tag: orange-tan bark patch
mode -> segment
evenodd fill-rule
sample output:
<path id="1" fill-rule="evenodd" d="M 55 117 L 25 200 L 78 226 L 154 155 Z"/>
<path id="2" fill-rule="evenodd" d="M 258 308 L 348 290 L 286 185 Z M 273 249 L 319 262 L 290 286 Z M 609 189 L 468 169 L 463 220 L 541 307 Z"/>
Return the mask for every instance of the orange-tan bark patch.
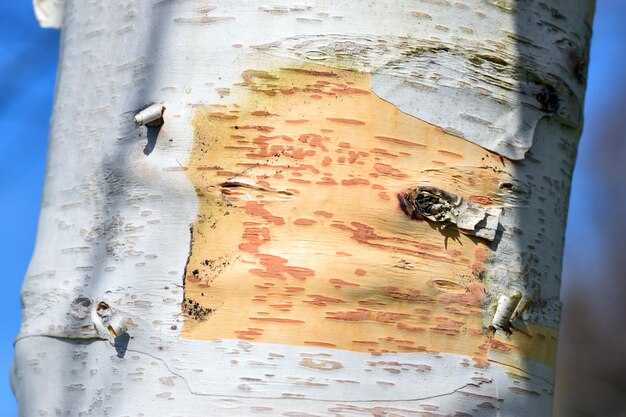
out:
<path id="1" fill-rule="evenodd" d="M 479 276 L 491 251 L 483 241 L 460 234 L 451 238 L 429 222 L 410 220 L 399 207 L 397 194 L 417 185 L 433 185 L 486 206 L 499 204 L 498 185 L 503 175 L 498 161 L 488 151 L 408 115 L 371 93 L 369 75 L 345 70 L 315 67 L 248 71 L 219 106 L 199 107 L 194 120 L 195 141 L 187 172 L 198 193 L 200 207 L 187 268 L 185 296 L 213 310 L 203 322 L 186 317 L 183 337 L 208 340 L 235 338 L 266 343 L 325 347 L 373 353 L 437 351 L 464 354 L 483 362 L 492 346 L 488 332 L 483 330 L 483 286 Z M 529 358 L 536 350 L 520 343 L 507 345 L 508 350 Z M 541 339 L 541 343 L 555 344 L 550 337 Z"/>

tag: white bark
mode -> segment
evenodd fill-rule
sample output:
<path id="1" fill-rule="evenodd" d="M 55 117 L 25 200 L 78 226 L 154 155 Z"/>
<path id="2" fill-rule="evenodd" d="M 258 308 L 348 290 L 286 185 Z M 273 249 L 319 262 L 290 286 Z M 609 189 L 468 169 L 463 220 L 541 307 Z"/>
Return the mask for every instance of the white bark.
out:
<path id="1" fill-rule="evenodd" d="M 253 415 L 320 416 L 546 416 L 551 414 L 553 366 L 491 349 L 486 365 L 469 356 L 450 353 L 385 353 L 380 355 L 336 349 L 255 343 L 238 340 L 192 340 L 181 337 L 182 276 L 189 256 L 190 227 L 198 214 L 198 197 L 184 170 L 194 143 L 191 121 L 198 105 L 220 102 L 220 93 L 239 83 L 244 70 L 307 61 L 372 73 L 372 92 L 406 113 L 505 157 L 502 168 L 512 180 L 501 184 L 503 202 L 498 235 L 483 277 L 486 289 L 483 322 L 491 326 L 498 299 L 520 293 L 519 321 L 558 329 L 561 256 L 569 185 L 581 120 L 584 68 L 590 34 L 588 2 L 484 0 L 446 1 L 313 1 L 277 5 L 266 1 L 226 0 L 213 5 L 200 1 L 141 1 L 91 2 L 66 0 L 61 14 L 53 0 L 35 2 L 51 27 L 63 23 L 62 50 L 37 246 L 23 287 L 23 324 L 16 342 L 12 380 L 22 415 L 235 416 Z M 133 115 L 155 101 L 165 105 L 164 121 L 153 151 L 146 150 L 145 128 L 135 126 Z M 114 340 L 94 310 L 101 301 L 107 303 L 128 329 L 129 340 Z M 508 329 L 498 329 L 494 338 L 506 342 Z"/>

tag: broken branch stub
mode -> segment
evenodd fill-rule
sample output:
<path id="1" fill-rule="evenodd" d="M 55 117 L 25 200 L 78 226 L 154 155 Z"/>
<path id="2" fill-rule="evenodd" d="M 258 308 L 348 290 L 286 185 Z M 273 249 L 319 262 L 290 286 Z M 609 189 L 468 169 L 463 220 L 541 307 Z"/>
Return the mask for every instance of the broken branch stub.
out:
<path id="1" fill-rule="evenodd" d="M 421 186 L 398 195 L 402 210 L 413 219 L 423 219 L 440 224 L 444 227 L 450 225 L 456 226 L 460 232 L 492 241 L 494 240 L 498 226 L 501 208 L 485 207 L 465 201 L 460 197 L 437 188 L 429 186 Z"/>

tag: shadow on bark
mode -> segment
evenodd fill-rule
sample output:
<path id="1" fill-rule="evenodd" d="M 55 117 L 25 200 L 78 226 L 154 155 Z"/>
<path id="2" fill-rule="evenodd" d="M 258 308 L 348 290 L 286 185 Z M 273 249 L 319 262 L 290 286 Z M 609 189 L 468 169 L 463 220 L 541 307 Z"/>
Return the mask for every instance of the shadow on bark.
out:
<path id="1" fill-rule="evenodd" d="M 117 353 L 117 357 L 121 358 L 125 358 L 124 357 L 128 349 L 129 342 L 130 340 L 130 336 L 127 332 L 115 338 L 114 343 L 115 348 Z"/>

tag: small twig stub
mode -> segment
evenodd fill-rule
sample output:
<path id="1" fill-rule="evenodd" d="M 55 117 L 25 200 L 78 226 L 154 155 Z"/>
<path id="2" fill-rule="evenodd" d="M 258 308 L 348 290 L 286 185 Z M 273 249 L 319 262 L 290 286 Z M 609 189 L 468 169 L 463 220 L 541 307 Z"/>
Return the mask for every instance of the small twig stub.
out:
<path id="1" fill-rule="evenodd" d="M 138 126 L 147 125 L 153 126 L 154 125 L 161 125 L 163 122 L 163 114 L 166 108 L 160 103 L 155 103 L 145 108 L 136 114 L 135 113 L 134 120 Z"/>

